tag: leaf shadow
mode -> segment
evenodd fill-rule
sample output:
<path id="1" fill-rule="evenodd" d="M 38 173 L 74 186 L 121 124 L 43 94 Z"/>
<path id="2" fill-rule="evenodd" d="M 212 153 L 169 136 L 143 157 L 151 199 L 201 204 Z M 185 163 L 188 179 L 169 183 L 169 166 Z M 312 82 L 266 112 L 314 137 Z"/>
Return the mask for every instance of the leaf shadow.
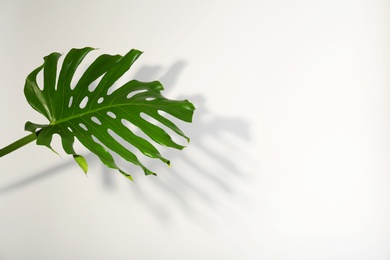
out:
<path id="1" fill-rule="evenodd" d="M 45 170 L 33 173 L 28 177 L 13 182 L 13 183 L 5 185 L 1 187 L 0 188 L 0 195 L 4 195 L 21 189 L 27 187 L 36 183 L 52 177 L 56 176 L 61 173 L 65 173 L 67 169 L 70 169 L 75 166 L 75 162 L 72 160 L 66 160 L 66 161 L 58 165 L 45 169 Z M 93 158 L 92 157 L 92 153 L 88 153 L 85 157 L 88 161 Z"/>
<path id="2" fill-rule="evenodd" d="M 193 123 L 178 126 L 192 139 L 190 145 L 182 151 L 164 148 L 160 149 L 164 156 L 169 159 L 174 166 L 161 170 L 162 162 L 155 160 L 146 161 L 146 168 L 157 169 L 158 177 L 135 176 L 136 185 L 131 185 L 130 193 L 155 216 L 165 225 L 172 223 L 176 214 L 182 214 L 208 229 L 217 221 L 231 214 L 232 208 L 236 207 L 235 203 L 242 200 L 243 192 L 239 189 L 251 182 L 253 169 L 247 170 L 254 164 L 254 160 L 238 143 L 248 145 L 252 139 L 250 133 L 250 124 L 242 118 L 228 117 L 215 114 L 208 110 L 206 97 L 200 94 L 193 96 L 186 96 L 196 107 Z M 143 66 L 134 77 L 140 80 L 151 81 L 159 78 L 165 88 L 164 95 L 169 94 L 186 65 L 186 61 L 178 61 L 169 68 L 164 75 L 157 77 L 163 68 L 155 66 Z M 115 178 L 109 173 L 109 169 L 104 168 L 102 176 L 105 188 L 113 191 L 116 187 Z M 238 161 L 245 157 L 249 167 L 241 167 L 243 163 Z M 183 99 L 178 96 L 173 99 Z"/>
<path id="3" fill-rule="evenodd" d="M 250 133 L 250 124 L 241 118 L 220 116 L 207 109 L 207 99 L 203 95 L 199 94 L 194 96 L 186 96 L 196 107 L 193 124 L 179 126 L 191 139 L 190 145 L 182 151 L 162 148 L 163 155 L 172 161 L 173 166 L 169 169 L 164 169 L 160 171 L 162 163 L 156 160 L 149 160 L 146 164 L 147 168 L 156 169 L 159 174 L 157 178 L 152 176 L 146 177 L 142 175 L 134 176 L 137 184 L 129 183 L 129 193 L 145 208 L 164 225 L 168 226 L 173 223 L 178 214 L 184 215 L 186 219 L 191 220 L 208 229 L 222 220 L 228 221 L 227 216 L 233 215 L 236 207 L 243 202 L 245 195 L 242 188 L 248 185 L 253 177 L 253 167 L 243 167 L 243 160 L 250 166 L 254 161 L 242 146 L 248 145 L 252 139 Z M 144 81 L 150 81 L 158 78 L 166 89 L 164 95 L 172 90 L 186 65 L 185 61 L 179 60 L 164 72 L 164 68 L 157 66 L 144 66 L 137 71 L 133 78 Z M 33 174 L 29 177 L 4 186 L 0 188 L 0 195 L 14 192 L 48 178 L 56 176 L 75 166 L 74 160 L 68 160 L 61 164 Z M 112 174 L 112 170 L 101 164 L 102 183 L 106 191 L 115 191 L 118 187 L 118 179 Z M 100 163 L 94 154 L 89 153 L 84 155 L 90 164 Z"/>

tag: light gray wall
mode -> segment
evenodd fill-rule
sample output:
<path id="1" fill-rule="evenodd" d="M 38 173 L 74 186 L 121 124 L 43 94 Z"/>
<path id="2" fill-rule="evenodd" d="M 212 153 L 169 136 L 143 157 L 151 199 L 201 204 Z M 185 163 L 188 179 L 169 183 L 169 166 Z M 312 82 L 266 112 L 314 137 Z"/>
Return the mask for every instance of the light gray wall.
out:
<path id="1" fill-rule="evenodd" d="M 0 5 L 0 77 L 1 81 L 0 112 L 1 129 L 0 146 L 4 146 L 26 134 L 23 130 L 25 121 L 46 122 L 26 102 L 23 95 L 24 80 L 27 74 L 42 63 L 42 57 L 53 51 L 66 53 L 72 47 L 91 46 L 101 48 L 95 53 L 124 53 L 133 47 L 145 51 L 128 76 L 144 80 L 160 80 L 165 86 L 167 96 L 173 98 L 189 98 L 197 107 L 193 125 L 179 124 L 191 138 L 191 145 L 180 153 L 163 148 L 163 154 L 171 159 L 173 165 L 169 169 L 160 163 L 149 164 L 160 173 L 158 177 L 144 177 L 140 170 L 129 165 L 124 166 L 134 173 L 135 183 L 131 183 L 114 171 L 107 170 L 92 156 L 81 147 L 90 163 L 90 171 L 87 178 L 71 159 L 62 152 L 58 140 L 54 146 L 60 151 L 61 157 L 44 148 L 32 144 L 0 159 L 0 259 L 194 259 L 282 259 L 310 260 L 315 259 L 390 259 L 390 217 L 390 107 L 390 1 L 364 1 L 360 0 L 318 1 L 115 1 L 48 1 L 1 0 Z"/>

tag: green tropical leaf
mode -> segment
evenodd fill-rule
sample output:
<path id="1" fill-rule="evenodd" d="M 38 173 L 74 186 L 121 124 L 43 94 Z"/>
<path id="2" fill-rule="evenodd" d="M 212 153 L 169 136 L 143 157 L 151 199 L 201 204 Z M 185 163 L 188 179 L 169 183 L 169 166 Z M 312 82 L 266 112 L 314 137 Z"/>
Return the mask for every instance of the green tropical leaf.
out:
<path id="1" fill-rule="evenodd" d="M 43 65 L 31 72 L 26 79 L 24 91 L 27 100 L 30 105 L 49 120 L 48 124 L 38 124 L 27 122 L 25 126 L 26 130 L 36 134 L 37 144 L 46 146 L 51 149 L 51 144 L 54 133 L 61 137 L 62 147 L 66 153 L 72 155 L 82 169 L 87 173 L 88 167 L 85 158 L 74 151 L 74 142 L 76 138 L 88 149 L 99 157 L 104 164 L 111 168 L 117 169 L 128 178 L 133 179 L 130 175 L 118 167 L 113 157 L 112 151 L 124 159 L 142 168 L 146 175 L 155 174 L 142 164 L 134 153 L 125 147 L 123 143 L 116 140 L 115 135 L 119 136 L 137 149 L 144 155 L 151 158 L 156 158 L 169 165 L 169 160 L 163 157 L 153 143 L 177 149 L 181 149 L 185 147 L 172 140 L 171 136 L 161 125 L 189 141 L 188 137 L 170 120 L 160 113 L 162 111 L 182 121 L 191 122 L 194 110 L 194 105 L 187 100 L 171 100 L 160 95 L 163 88 L 159 81 L 147 82 L 142 82 L 135 80 L 129 81 L 109 94 L 109 89 L 131 66 L 142 53 L 137 50 L 132 50 L 125 55 L 101 55 L 94 60 L 82 75 L 73 88 L 71 83 L 78 67 L 85 57 L 93 48 L 88 47 L 81 49 L 71 49 L 64 59 L 61 68 L 57 73 L 58 62 L 61 55 L 57 53 L 53 53 L 45 57 Z M 150 138 L 152 142 L 141 137 L 135 133 L 126 126 L 126 121 L 130 122 Z M 39 87 L 37 81 L 38 74 L 43 70 L 43 87 Z M 152 123 L 144 118 L 143 114 L 156 120 L 159 125 Z M 93 90 L 90 85 L 99 81 Z"/>

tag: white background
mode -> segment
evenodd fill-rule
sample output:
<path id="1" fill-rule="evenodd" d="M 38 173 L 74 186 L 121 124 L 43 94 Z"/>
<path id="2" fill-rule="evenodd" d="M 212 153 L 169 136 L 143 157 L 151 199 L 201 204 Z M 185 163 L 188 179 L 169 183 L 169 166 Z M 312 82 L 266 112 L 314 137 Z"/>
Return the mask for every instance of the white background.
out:
<path id="1" fill-rule="evenodd" d="M 54 51 L 65 53 L 74 47 L 90 46 L 100 48 L 91 56 L 103 53 L 124 54 L 133 47 L 145 51 L 128 76 L 143 80 L 159 80 L 165 85 L 165 96 L 176 99 L 189 98 L 197 107 L 193 124 L 179 124 L 191 138 L 191 144 L 181 152 L 161 149 L 172 162 L 170 169 L 159 163 L 145 162 L 159 173 L 158 177 L 144 176 L 138 168 L 126 164 L 136 180 L 133 184 L 115 171 L 105 169 L 96 158 L 80 147 L 90 164 L 90 170 L 87 178 L 74 162 L 62 152 L 57 138 L 54 146 L 60 151 L 61 158 L 46 148 L 31 144 L 0 159 L 0 259 L 245 259 L 376 259 L 390 259 L 390 32 L 390 1 L 329 0 L 317 1 L 174 1 L 30 1 L 0 0 L 0 65 L 1 93 L 0 98 L 1 148 L 27 134 L 23 129 L 26 121 L 45 123 L 45 119 L 29 107 L 22 93 L 26 75 L 42 63 L 42 57 Z"/>

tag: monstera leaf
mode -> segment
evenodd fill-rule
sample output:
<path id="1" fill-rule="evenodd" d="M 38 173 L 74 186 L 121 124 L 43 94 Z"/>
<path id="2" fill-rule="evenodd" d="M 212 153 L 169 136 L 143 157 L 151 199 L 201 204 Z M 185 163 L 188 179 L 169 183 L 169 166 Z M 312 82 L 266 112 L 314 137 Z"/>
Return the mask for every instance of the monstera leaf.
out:
<path id="1" fill-rule="evenodd" d="M 142 168 L 146 175 L 155 174 L 142 164 L 134 153 L 126 148 L 125 142 L 131 145 L 147 157 L 156 158 L 169 165 L 169 160 L 163 157 L 153 143 L 181 150 L 184 146 L 174 142 L 163 126 L 189 141 L 188 137 L 170 120 L 161 111 L 185 122 L 191 122 L 195 107 L 187 100 L 169 100 L 161 95 L 163 87 L 158 81 L 150 82 L 130 81 L 112 91 L 111 87 L 131 66 L 142 53 L 137 50 L 132 50 L 123 56 L 105 54 L 98 57 L 85 71 L 77 82 L 73 84 L 73 80 L 76 70 L 85 57 L 93 48 L 88 47 L 81 49 L 71 49 L 64 59 L 61 68 L 57 74 L 58 61 L 61 55 L 57 53 L 53 53 L 45 57 L 43 64 L 28 75 L 24 90 L 27 101 L 32 107 L 48 119 L 49 124 L 38 124 L 27 122 L 25 126 L 26 130 L 33 133 L 26 137 L 25 143 L 35 139 L 37 144 L 46 146 L 51 149 L 52 135 L 57 134 L 61 137 L 62 147 L 66 153 L 72 155 L 81 168 L 87 173 L 88 167 L 86 160 L 74 150 L 75 137 L 88 149 L 99 157 L 104 164 L 111 168 L 117 169 L 128 178 L 132 179 L 131 175 L 119 168 L 113 157 L 113 152 L 129 162 Z M 43 69 L 43 86 L 38 86 L 37 79 L 38 75 Z M 137 135 L 137 130 L 149 136 L 149 141 Z M 137 127 L 136 132 L 128 127 L 129 123 Z M 154 119 L 152 123 L 147 117 Z M 121 137 L 121 142 L 116 136 Z"/>

